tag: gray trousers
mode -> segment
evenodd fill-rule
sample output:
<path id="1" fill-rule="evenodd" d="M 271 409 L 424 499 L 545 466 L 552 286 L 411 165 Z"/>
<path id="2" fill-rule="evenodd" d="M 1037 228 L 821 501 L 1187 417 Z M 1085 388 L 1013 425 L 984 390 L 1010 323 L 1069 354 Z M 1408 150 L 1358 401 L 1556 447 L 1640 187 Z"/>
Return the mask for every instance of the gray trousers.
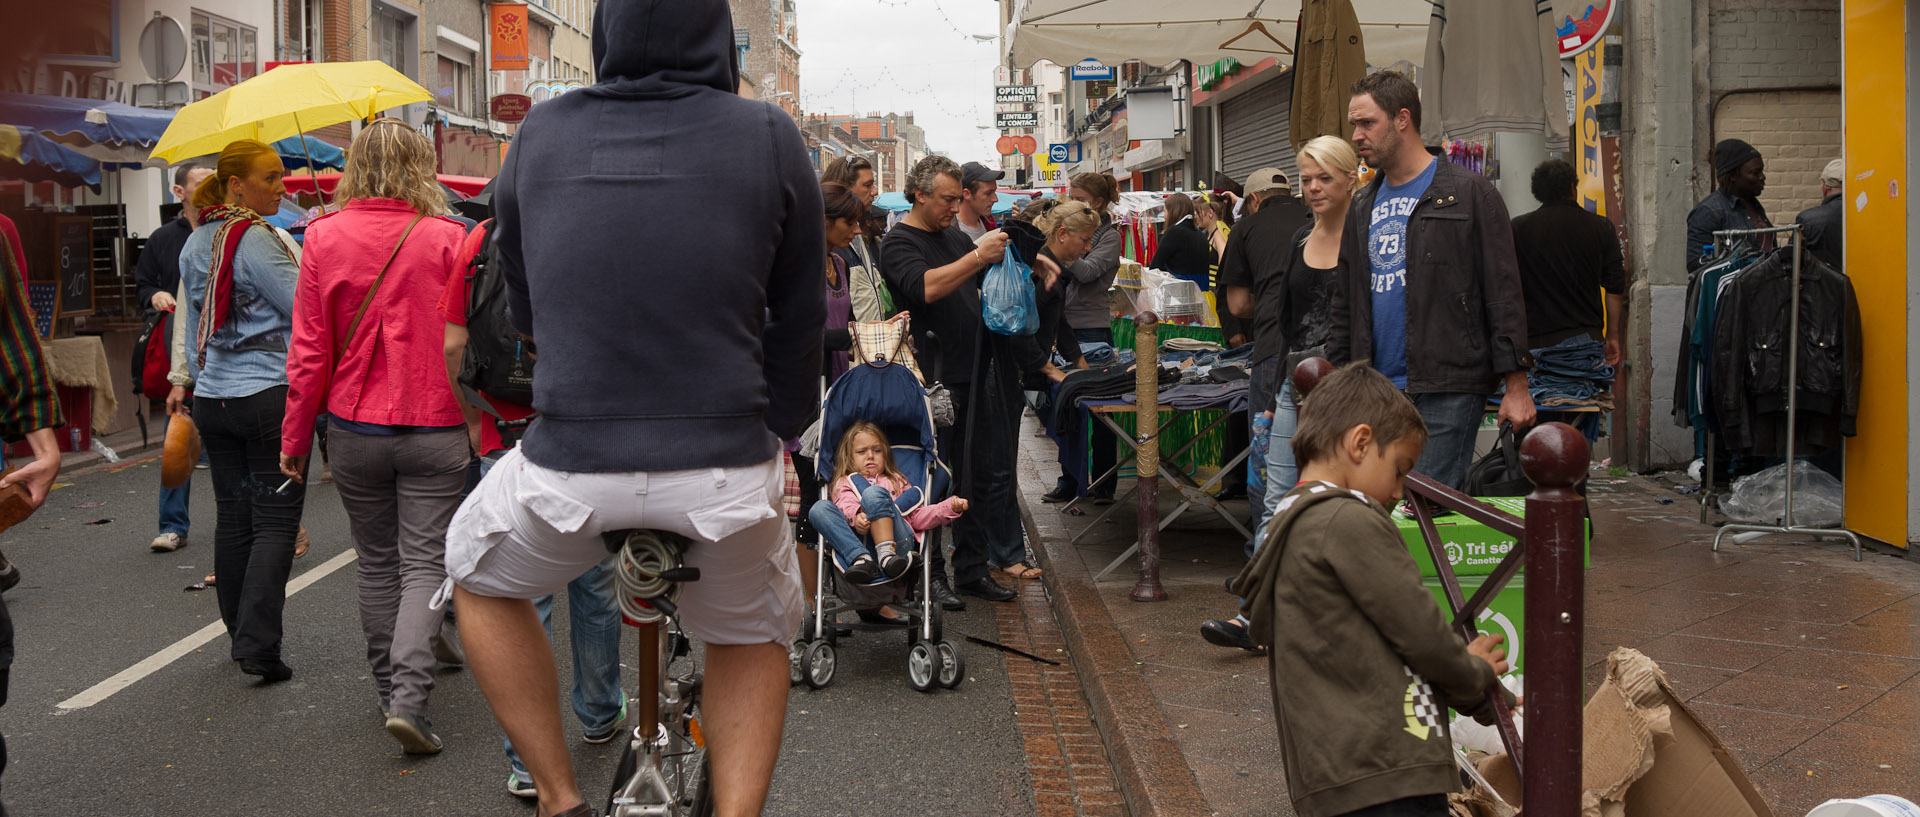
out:
<path id="1" fill-rule="evenodd" d="M 469 450 L 464 429 L 385 436 L 360 434 L 336 426 L 330 429 L 329 450 L 335 485 L 348 515 L 356 552 L 359 604 L 368 656 L 380 697 L 395 714 L 425 715 L 435 664 L 431 643 L 444 618 L 444 610 L 431 610 L 428 603 L 445 579 L 445 536 L 465 484 Z"/>

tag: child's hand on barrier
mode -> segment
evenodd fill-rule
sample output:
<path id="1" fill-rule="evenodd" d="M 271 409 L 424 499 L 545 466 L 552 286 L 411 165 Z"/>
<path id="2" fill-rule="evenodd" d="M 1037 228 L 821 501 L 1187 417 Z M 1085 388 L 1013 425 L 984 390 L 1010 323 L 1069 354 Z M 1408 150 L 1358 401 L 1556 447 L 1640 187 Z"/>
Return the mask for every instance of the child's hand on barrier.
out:
<path id="1" fill-rule="evenodd" d="M 1504 641 L 1504 636 L 1495 634 L 1485 634 L 1476 638 L 1466 646 L 1469 654 L 1486 662 L 1494 671 L 1496 675 L 1504 675 L 1511 669 L 1507 659 L 1507 652 L 1501 645 Z"/>
<path id="2" fill-rule="evenodd" d="M 857 512 L 855 516 L 852 520 L 852 526 L 856 532 L 862 535 L 867 534 L 871 526 L 870 520 L 864 512 Z"/>

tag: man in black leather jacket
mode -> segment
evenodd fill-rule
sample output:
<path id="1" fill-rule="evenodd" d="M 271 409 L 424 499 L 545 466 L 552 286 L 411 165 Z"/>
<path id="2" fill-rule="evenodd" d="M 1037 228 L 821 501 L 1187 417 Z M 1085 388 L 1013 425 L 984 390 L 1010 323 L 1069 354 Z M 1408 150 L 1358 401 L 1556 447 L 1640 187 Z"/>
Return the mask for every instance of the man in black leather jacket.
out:
<path id="1" fill-rule="evenodd" d="M 1508 212 L 1488 179 L 1427 154 L 1420 141 L 1420 102 L 1412 81 L 1397 72 L 1381 71 L 1355 82 L 1349 110 L 1357 153 L 1378 172 L 1349 209 L 1339 259 L 1346 281 L 1334 289 L 1328 354 L 1335 366 L 1368 359 L 1410 396 L 1428 427 L 1429 442 L 1415 468 L 1445 484 L 1463 489 L 1476 434 L 1489 398 L 1506 382 L 1498 417 L 1517 427 L 1531 426 L 1536 416 L 1525 373 L 1532 365 L 1520 278 Z"/>

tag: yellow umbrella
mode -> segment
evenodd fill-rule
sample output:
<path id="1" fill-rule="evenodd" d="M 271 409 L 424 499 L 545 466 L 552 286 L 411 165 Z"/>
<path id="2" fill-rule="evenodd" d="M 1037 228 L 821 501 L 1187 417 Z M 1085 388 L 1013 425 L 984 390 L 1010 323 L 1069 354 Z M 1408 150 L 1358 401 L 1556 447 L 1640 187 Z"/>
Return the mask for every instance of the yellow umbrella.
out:
<path id="1" fill-rule="evenodd" d="M 270 143 L 321 127 L 369 117 L 378 112 L 407 104 L 432 100 L 431 92 L 379 60 L 354 62 L 282 65 L 181 109 L 152 150 L 152 158 L 170 163 L 223 150 L 232 141 L 248 138 Z"/>

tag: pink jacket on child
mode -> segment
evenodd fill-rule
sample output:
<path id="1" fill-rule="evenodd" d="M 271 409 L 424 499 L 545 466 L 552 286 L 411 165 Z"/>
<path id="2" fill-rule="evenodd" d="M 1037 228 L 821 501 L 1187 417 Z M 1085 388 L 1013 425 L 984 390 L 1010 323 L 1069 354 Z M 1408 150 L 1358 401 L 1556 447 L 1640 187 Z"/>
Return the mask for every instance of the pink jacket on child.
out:
<path id="1" fill-rule="evenodd" d="M 917 533 L 947 524 L 962 514 L 953 508 L 954 497 L 938 503 L 925 504 L 904 515 L 909 526 Z M 833 499 L 836 505 L 850 521 L 862 510 L 860 493 L 855 489 L 850 475 L 840 479 L 835 485 Z M 883 475 L 869 482 L 887 489 L 890 495 L 897 497 L 909 487 L 904 483 Z"/>

